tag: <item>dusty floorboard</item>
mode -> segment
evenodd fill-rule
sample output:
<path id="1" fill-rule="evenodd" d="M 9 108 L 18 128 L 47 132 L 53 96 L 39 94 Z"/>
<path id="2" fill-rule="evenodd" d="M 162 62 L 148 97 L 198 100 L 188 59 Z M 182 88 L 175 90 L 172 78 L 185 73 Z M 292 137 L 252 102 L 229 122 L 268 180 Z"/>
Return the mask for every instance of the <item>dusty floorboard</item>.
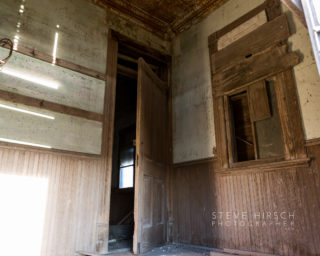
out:
<path id="1" fill-rule="evenodd" d="M 156 248 L 149 252 L 141 255 L 146 256 L 173 256 L 177 255 L 182 256 L 209 256 L 210 252 L 208 250 L 196 248 L 190 246 L 180 245 L 168 245 Z M 134 255 L 135 254 L 126 253 L 122 253 L 120 254 L 111 254 L 114 256 L 130 255 Z"/>

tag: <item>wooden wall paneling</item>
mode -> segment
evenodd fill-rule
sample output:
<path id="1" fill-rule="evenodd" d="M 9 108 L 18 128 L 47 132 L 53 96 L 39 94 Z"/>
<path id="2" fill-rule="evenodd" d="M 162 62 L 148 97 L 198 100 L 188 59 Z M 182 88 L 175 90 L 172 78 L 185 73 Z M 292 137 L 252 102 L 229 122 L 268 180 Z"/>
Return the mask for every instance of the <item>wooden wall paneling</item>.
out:
<path id="1" fill-rule="evenodd" d="M 318 255 L 320 251 L 319 245 L 320 241 L 320 214 L 320 201 L 318 195 L 320 191 L 320 144 L 308 147 L 309 154 L 314 158 L 310 167 L 305 167 L 270 170 L 266 172 L 248 172 L 237 175 L 222 175 L 216 171 L 218 167 L 218 160 L 214 159 L 211 163 L 198 161 L 190 164 L 175 166 L 176 178 L 174 182 L 177 192 L 174 199 L 177 203 L 176 210 L 180 212 L 179 219 L 179 225 L 175 225 L 178 233 L 188 233 L 188 235 L 176 237 L 176 242 L 190 243 L 195 242 L 200 245 L 206 245 L 206 241 L 211 241 L 209 246 L 217 248 L 228 248 L 277 255 L 291 256 L 296 255 Z M 281 225 L 251 226 L 242 228 L 221 226 L 215 228 L 211 226 L 209 230 L 199 222 L 208 223 L 212 218 L 189 217 L 199 211 L 194 211 L 192 207 L 207 208 L 211 207 L 217 211 L 227 212 L 242 211 L 248 212 L 248 220 L 253 220 L 254 213 L 264 214 L 278 212 L 295 212 L 295 224 L 292 230 Z M 193 229 L 199 234 L 199 229 L 194 229 L 197 224 L 202 231 L 201 240 L 195 239 L 190 234 Z M 204 194 L 214 198 L 211 205 L 207 201 L 200 198 Z M 202 187 L 199 193 L 192 193 L 197 186 Z M 206 179 L 214 179 L 210 184 L 206 183 Z M 223 216 L 223 222 L 227 217 Z M 189 201 L 185 200 L 188 196 Z"/>
<path id="2" fill-rule="evenodd" d="M 237 189 L 239 188 L 237 187 L 241 185 L 237 182 L 233 182 L 235 180 L 227 176 L 225 179 L 227 184 L 228 190 L 228 192 L 226 196 L 230 197 L 229 203 L 226 212 L 231 212 L 233 215 L 233 213 L 242 212 L 242 208 L 241 195 L 240 193 L 236 194 L 235 195 L 234 191 L 241 191 Z M 240 227 L 240 225 L 236 225 L 232 222 L 230 229 L 229 227 L 230 233 L 230 237 L 232 242 L 233 243 L 226 248 L 234 248 L 238 243 L 239 247 L 239 248 L 243 248 L 243 239 L 245 238 L 245 234 L 243 228 Z M 239 177 L 235 177 L 236 180 Z"/>
<path id="3" fill-rule="evenodd" d="M 105 187 L 105 178 L 106 174 L 104 160 L 87 157 L 72 156 L 55 153 L 36 151 L 29 151 L 23 148 L 0 147 L 0 173 L 20 177 L 44 178 L 48 180 L 48 187 L 44 226 L 42 241 L 41 255 L 70 255 L 79 249 L 95 250 L 96 224 L 98 221 L 99 201 L 99 197 L 104 193 Z"/>
<path id="4" fill-rule="evenodd" d="M 270 178 L 270 173 L 269 173 L 265 175 L 265 192 L 267 196 L 266 197 L 266 209 L 267 209 L 271 212 L 275 212 L 276 210 L 276 208 L 274 206 L 272 194 L 274 189 L 272 188 L 272 184 L 273 180 L 271 179 Z M 276 243 L 275 240 L 277 232 L 276 232 L 274 227 L 270 227 L 268 233 L 270 242 L 266 251 L 270 251 L 271 253 L 275 254 L 274 248 Z"/>
<path id="5" fill-rule="evenodd" d="M 252 219 L 251 216 L 251 206 L 249 198 L 250 197 L 248 180 L 246 176 L 239 176 L 241 180 L 241 185 L 243 192 L 243 211 L 246 211 L 247 213 L 247 219 Z M 247 249 L 251 251 L 255 251 L 254 250 L 252 247 L 252 242 L 251 229 L 249 225 L 247 225 L 245 226 L 246 232 L 246 239 L 245 244 L 248 243 L 250 244 L 250 247 L 248 248 L 245 247 L 245 249 Z"/>
<path id="6" fill-rule="evenodd" d="M 311 185 L 314 185 L 315 193 L 320 190 L 320 174 L 319 170 L 320 165 L 318 161 L 312 161 L 311 164 L 311 168 L 313 177 L 311 177 L 312 181 L 315 182 Z M 316 221 L 314 221 L 314 237 L 315 241 L 320 241 L 320 232 L 318 231 L 318 227 L 320 227 L 320 219 L 317 218 L 317 213 L 320 212 L 316 207 L 314 210 L 313 208 L 313 213 Z M 309 147 L 308 150 L 311 154 L 313 159 L 318 159 L 319 155 L 320 157 L 320 151 L 316 149 L 318 148 L 316 147 Z M 320 207 L 320 198 L 318 197 L 313 197 L 311 201 L 313 206 L 317 205 L 318 209 L 319 209 Z M 316 251 L 319 252 L 320 250 L 320 243 L 316 243 Z M 314 200 L 315 201 L 317 202 L 315 204 Z"/>

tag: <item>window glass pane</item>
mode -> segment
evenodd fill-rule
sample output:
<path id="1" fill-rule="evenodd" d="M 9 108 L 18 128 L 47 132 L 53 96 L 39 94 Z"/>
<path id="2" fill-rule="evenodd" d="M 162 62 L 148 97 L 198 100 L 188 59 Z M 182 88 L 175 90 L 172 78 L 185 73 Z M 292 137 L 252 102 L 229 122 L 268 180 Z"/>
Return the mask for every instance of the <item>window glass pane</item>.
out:
<path id="1" fill-rule="evenodd" d="M 133 165 L 134 163 L 134 148 L 129 148 L 131 149 L 127 149 L 120 152 L 120 167 L 128 166 L 129 165 Z"/>
<path id="2" fill-rule="evenodd" d="M 280 123 L 278 111 L 275 94 L 273 81 L 266 83 L 267 94 L 268 92 L 269 103 L 271 110 L 271 118 L 260 121 L 255 122 L 256 136 L 257 142 L 258 154 L 260 159 L 272 157 L 283 156 L 284 154 Z"/>
<path id="3" fill-rule="evenodd" d="M 43 145 L 56 149 L 71 151 L 94 154 L 100 154 L 101 150 L 102 123 L 71 116 L 45 110 L 41 110 L 37 108 L 29 107 L 0 100 L 0 139 L 6 139 Z M 45 115 L 46 116 L 36 116 L 34 113 Z"/>
<path id="4" fill-rule="evenodd" d="M 120 168 L 120 178 L 119 187 L 122 188 L 128 188 L 133 187 L 134 179 L 134 166 L 130 166 L 128 167 Z"/>
<path id="5" fill-rule="evenodd" d="M 105 82 L 76 72 L 35 59 L 19 53 L 13 53 L 13 55 L 0 72 L 0 89 L 13 92 L 24 95 L 81 109 L 103 114 L 104 98 Z M 7 50 L 0 47 L 0 56 L 6 56 Z"/>
<path id="6" fill-rule="evenodd" d="M 0 0 L 0 38 L 10 38 L 12 41 L 17 35 L 18 49 L 20 45 L 28 47 L 53 56 L 53 50 L 56 32 L 58 33 L 57 52 L 57 57 L 100 72 L 105 74 L 106 68 L 107 35 L 108 31 L 105 25 L 106 13 L 103 9 L 86 0 L 29 0 L 25 1 L 19 0 Z M 21 11 L 21 5 L 23 5 L 23 10 Z"/>

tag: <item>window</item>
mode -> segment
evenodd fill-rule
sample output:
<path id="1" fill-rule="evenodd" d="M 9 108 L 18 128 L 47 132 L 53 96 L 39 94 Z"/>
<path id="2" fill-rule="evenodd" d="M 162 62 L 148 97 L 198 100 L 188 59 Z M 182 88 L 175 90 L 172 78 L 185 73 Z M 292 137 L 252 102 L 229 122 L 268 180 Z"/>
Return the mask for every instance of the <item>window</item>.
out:
<path id="1" fill-rule="evenodd" d="M 290 32 L 286 15 L 281 13 L 280 6 L 277 1 L 267 0 L 264 3 L 220 30 L 212 34 L 209 38 L 209 48 L 211 65 L 216 145 L 216 151 L 220 172 L 230 168 L 234 171 L 246 168 L 269 168 L 271 163 L 273 167 L 306 166 L 308 161 L 304 144 L 304 136 L 292 68 L 300 62 L 298 53 L 288 51 L 287 40 L 290 36 Z M 251 20 L 255 20 L 255 18 L 267 17 L 251 29 L 246 29 Z M 220 41 L 230 37 L 229 44 L 219 47 Z M 263 11 L 267 15 L 262 15 Z"/>
<path id="2" fill-rule="evenodd" d="M 227 113 L 230 123 L 228 139 L 232 141 L 232 162 L 239 162 L 269 158 L 274 157 L 280 157 L 284 155 L 279 116 L 275 95 L 274 84 L 272 80 L 268 81 L 263 80 L 241 89 L 241 91 L 226 97 L 227 111 L 229 108 L 229 113 Z"/>
<path id="3" fill-rule="evenodd" d="M 318 67 L 319 75 L 320 73 L 320 1 L 318 0 L 302 0 L 302 3 L 305 14 L 306 19 L 313 48 L 316 62 Z"/>
<path id="4" fill-rule="evenodd" d="M 121 189 L 128 188 L 132 188 L 134 185 L 134 173 L 135 165 L 134 161 L 135 157 L 135 151 L 134 147 L 131 147 L 120 151 L 120 166 L 119 175 L 120 173 L 119 180 L 119 188 Z"/>

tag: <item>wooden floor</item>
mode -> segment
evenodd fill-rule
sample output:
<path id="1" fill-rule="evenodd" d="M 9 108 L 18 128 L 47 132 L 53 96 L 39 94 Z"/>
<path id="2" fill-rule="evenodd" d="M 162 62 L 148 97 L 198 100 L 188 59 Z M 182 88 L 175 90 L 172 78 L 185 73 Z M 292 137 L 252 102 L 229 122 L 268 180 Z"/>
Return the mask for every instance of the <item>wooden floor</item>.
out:
<path id="1" fill-rule="evenodd" d="M 173 256 L 177 255 L 182 256 L 208 256 L 211 254 L 208 250 L 196 247 L 184 245 L 180 245 L 174 244 L 172 245 L 168 245 L 156 248 L 149 252 L 141 255 L 146 256 Z M 125 253 L 122 253 L 118 254 L 110 254 L 114 256 L 130 255 L 134 255 L 136 254 Z"/>

